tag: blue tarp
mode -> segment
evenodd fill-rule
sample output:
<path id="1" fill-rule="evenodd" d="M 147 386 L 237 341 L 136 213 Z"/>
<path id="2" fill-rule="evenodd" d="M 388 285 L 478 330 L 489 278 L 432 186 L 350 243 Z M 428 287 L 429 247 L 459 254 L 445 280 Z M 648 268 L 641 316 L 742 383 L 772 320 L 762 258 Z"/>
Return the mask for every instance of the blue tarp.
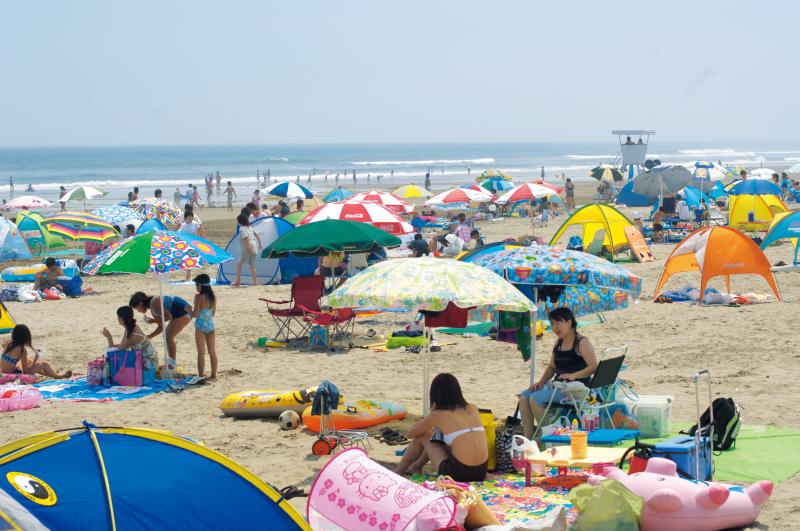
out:
<path id="1" fill-rule="evenodd" d="M 630 181 L 620 190 L 615 201 L 616 205 L 623 205 L 633 207 L 642 207 L 652 205 L 656 203 L 658 199 L 656 198 L 649 198 L 643 195 L 633 192 L 633 181 Z"/>

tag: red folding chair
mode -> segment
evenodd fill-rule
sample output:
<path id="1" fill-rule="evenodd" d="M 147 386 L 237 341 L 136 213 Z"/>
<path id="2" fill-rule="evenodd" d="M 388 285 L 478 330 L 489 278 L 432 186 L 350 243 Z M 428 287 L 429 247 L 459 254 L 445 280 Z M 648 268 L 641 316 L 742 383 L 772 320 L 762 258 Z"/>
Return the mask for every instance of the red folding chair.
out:
<path id="1" fill-rule="evenodd" d="M 305 319 L 307 311 L 320 311 L 319 301 L 324 293 L 324 277 L 317 275 L 313 276 L 297 276 L 292 280 L 290 301 L 275 301 L 264 299 L 268 306 L 268 312 L 273 318 L 278 328 L 275 338 L 279 338 L 283 334 L 287 340 L 302 338 L 311 326 Z M 274 308 L 269 305 L 291 305 L 286 308 Z"/>
<path id="2" fill-rule="evenodd" d="M 328 311 L 319 311 L 301 306 L 300 307 L 305 313 L 304 319 L 309 330 L 311 326 L 319 326 L 328 329 L 328 348 L 334 348 L 335 344 L 337 338 L 347 341 L 349 349 L 353 347 L 352 341 L 356 314 L 355 310 L 351 308 L 332 309 Z"/>

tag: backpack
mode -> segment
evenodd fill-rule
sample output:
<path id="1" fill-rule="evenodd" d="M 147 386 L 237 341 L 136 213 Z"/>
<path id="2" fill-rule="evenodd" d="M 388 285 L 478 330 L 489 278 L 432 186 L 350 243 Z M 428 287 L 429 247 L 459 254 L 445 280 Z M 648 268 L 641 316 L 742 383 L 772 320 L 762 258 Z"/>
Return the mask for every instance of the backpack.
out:
<path id="1" fill-rule="evenodd" d="M 718 451 L 728 450 L 735 445 L 735 440 L 741 426 L 740 406 L 731 398 L 716 398 L 712 403 L 714 422 L 713 450 Z M 700 435 L 705 437 L 709 435 L 710 415 L 709 408 L 700 416 Z M 681 433 L 694 436 L 698 428 L 697 423 L 687 431 L 682 431 Z"/>
<path id="2" fill-rule="evenodd" d="M 513 442 L 514 435 L 521 430 L 521 422 L 517 417 L 518 407 L 513 416 L 507 417 L 506 421 L 502 428 L 497 428 L 495 443 L 495 452 L 496 460 L 495 471 L 502 473 L 511 473 L 515 471 L 512 461 L 511 451 Z"/>

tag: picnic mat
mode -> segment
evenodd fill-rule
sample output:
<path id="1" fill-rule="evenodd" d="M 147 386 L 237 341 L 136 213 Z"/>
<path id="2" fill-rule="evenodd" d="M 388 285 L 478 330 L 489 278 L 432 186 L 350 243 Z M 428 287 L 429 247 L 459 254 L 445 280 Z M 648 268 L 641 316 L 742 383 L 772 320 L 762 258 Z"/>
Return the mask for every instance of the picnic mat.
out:
<path id="1" fill-rule="evenodd" d="M 33 385 L 41 392 L 44 399 L 62 401 L 93 402 L 107 402 L 139 398 L 168 390 L 170 385 L 170 380 L 157 380 L 151 385 L 140 387 L 116 386 L 109 387 L 89 386 L 85 377 L 75 379 L 65 380 L 50 380 Z"/>
<path id="2" fill-rule="evenodd" d="M 714 456 L 714 480 L 749 483 L 765 479 L 780 483 L 800 472 L 800 452 L 797 451 L 800 446 L 800 430 L 767 426 L 742 426 L 735 443 L 735 448 Z M 655 443 L 659 440 L 648 440 L 642 442 Z"/>
<path id="3" fill-rule="evenodd" d="M 507 526 L 513 525 L 524 529 L 526 524 L 542 518 L 556 507 L 563 507 L 570 526 L 578 514 L 569 500 L 569 490 L 564 488 L 548 486 L 537 482 L 537 478 L 532 478 L 532 487 L 525 487 L 525 475 L 505 474 L 489 474 L 487 480 L 470 484 L 478 491 L 489 508 L 496 516 L 501 524 Z M 435 481 L 437 477 L 418 474 L 411 477 L 411 481 L 418 483 L 426 481 Z"/>
<path id="4" fill-rule="evenodd" d="M 439 328 L 437 331 L 445 334 L 456 335 L 475 334 L 481 336 L 487 336 L 491 328 L 495 326 L 495 322 L 489 322 L 485 323 L 479 323 L 471 324 L 464 328 Z"/>

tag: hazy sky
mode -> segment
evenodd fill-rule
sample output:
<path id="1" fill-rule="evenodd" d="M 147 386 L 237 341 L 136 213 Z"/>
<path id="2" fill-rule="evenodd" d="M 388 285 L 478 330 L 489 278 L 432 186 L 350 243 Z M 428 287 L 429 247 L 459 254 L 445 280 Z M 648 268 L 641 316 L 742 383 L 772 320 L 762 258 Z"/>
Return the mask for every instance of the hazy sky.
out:
<path id="1" fill-rule="evenodd" d="M 505 1 L 217 1 L 15 1 L 0 3 L 0 146 L 47 145 L 468 141 L 608 140 L 611 128 L 655 128 L 661 140 L 746 141 L 800 140 L 798 2 L 690 1 L 583 2 Z"/>

